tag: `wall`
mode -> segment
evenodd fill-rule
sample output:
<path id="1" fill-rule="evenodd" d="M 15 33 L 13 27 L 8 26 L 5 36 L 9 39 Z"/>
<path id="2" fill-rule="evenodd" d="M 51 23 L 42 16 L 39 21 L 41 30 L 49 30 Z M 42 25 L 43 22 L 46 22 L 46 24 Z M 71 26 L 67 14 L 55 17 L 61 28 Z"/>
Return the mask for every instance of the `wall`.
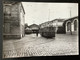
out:
<path id="1" fill-rule="evenodd" d="M 66 28 L 66 34 L 78 34 L 78 18 L 75 18 L 71 20 L 67 20 L 65 24 L 66 24 L 65 27 Z M 77 21 L 77 23 L 76 24 L 74 24 L 75 21 Z M 68 26 L 69 25 L 68 23 L 70 23 L 70 26 Z M 76 30 L 75 30 L 76 27 Z M 71 28 L 70 27 L 71 27 Z M 70 28 L 70 29 L 69 28 Z"/>
<path id="2" fill-rule="evenodd" d="M 46 23 L 44 23 L 41 26 L 42 29 L 43 27 L 52 26 L 55 27 L 55 31 L 56 33 L 64 33 L 63 21 L 57 21 L 62 19 L 56 19 L 52 21 L 46 22 Z M 60 30 L 60 29 L 62 29 Z M 62 30 L 62 31 L 61 31 Z"/>
<path id="3" fill-rule="evenodd" d="M 19 3 L 15 3 L 14 5 L 10 4 L 5 4 L 10 7 L 8 9 L 5 5 L 4 3 L 4 10 L 6 7 L 7 11 L 6 12 L 9 12 L 7 13 L 6 14 L 7 15 L 4 15 L 5 19 L 4 17 L 4 34 L 3 34 L 5 38 L 21 38 L 21 32 L 20 34 L 21 31 L 20 30 L 22 29 L 20 23 L 21 19 L 20 21 L 20 17 L 19 14 L 20 16 L 19 11 L 20 10 L 19 7 L 20 9 L 19 4 L 21 3 L 17 2 Z M 4 14 L 6 13 L 4 11 Z M 6 30 L 7 32 L 8 33 L 5 32 Z"/>
<path id="4" fill-rule="evenodd" d="M 20 23 L 20 30 L 21 36 L 22 38 L 25 34 L 25 27 L 24 29 L 25 25 L 25 18 L 24 20 L 25 16 L 24 10 L 22 4 L 23 3 L 19 3 L 19 11 Z"/>

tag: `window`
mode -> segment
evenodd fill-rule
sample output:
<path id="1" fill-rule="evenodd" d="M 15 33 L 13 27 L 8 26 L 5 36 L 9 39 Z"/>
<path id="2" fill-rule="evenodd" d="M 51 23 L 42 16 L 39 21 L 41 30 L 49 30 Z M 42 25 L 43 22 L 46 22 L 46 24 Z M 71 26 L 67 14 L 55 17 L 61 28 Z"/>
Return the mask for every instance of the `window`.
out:
<path id="1" fill-rule="evenodd" d="M 9 5 L 5 5 L 4 12 L 6 14 L 10 14 L 11 12 L 10 11 L 11 9 Z"/>
<path id="2" fill-rule="evenodd" d="M 4 19 L 9 19 L 11 15 L 11 7 L 9 5 L 5 5 L 4 8 Z"/>

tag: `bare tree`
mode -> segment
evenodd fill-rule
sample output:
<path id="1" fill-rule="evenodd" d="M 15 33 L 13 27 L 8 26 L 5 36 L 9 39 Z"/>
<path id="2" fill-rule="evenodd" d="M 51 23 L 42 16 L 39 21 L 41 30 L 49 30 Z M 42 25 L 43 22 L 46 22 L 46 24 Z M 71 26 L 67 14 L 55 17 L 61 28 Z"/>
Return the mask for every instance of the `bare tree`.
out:
<path id="1" fill-rule="evenodd" d="M 27 25 L 29 24 L 25 23 L 25 29 L 29 26 Z"/>

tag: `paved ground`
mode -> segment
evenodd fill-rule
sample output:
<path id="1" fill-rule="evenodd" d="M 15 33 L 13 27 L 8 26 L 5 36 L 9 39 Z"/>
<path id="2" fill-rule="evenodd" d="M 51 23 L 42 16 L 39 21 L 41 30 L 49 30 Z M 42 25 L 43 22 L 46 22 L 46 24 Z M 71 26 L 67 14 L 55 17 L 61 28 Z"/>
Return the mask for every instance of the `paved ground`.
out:
<path id="1" fill-rule="evenodd" d="M 11 57 L 9 58 L 14 57 L 22 57 L 26 56 L 24 57 L 35 56 L 49 56 L 64 55 L 78 55 L 79 54 L 78 51 L 78 36 L 77 35 L 73 35 L 61 34 L 56 34 L 56 37 L 51 39 L 49 39 L 42 37 L 39 35 L 38 37 L 34 34 L 30 34 L 32 35 L 24 35 L 26 36 L 21 39 L 4 40 L 3 43 L 3 58 L 7 58 Z"/>

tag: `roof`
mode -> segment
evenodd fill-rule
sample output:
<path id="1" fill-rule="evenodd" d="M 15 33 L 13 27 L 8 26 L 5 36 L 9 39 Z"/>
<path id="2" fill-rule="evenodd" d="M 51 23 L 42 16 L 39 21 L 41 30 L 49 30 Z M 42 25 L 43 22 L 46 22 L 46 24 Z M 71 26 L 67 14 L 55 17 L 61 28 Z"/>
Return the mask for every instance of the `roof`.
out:
<path id="1" fill-rule="evenodd" d="M 30 27 L 35 26 L 40 27 L 36 24 L 33 24 L 28 27 Z"/>
<path id="2" fill-rule="evenodd" d="M 4 4 L 13 4 L 20 3 L 18 1 L 3 1 Z"/>
<path id="3" fill-rule="evenodd" d="M 60 21 L 64 21 L 66 19 L 55 19 L 51 21 L 56 21 L 56 20 Z"/>
<path id="4" fill-rule="evenodd" d="M 41 24 L 40 25 L 47 23 L 48 23 L 58 20 L 58 21 L 62 21 L 62 22 L 66 20 L 64 19 L 53 19 L 55 20 L 48 21 Z"/>
<path id="5" fill-rule="evenodd" d="M 78 16 L 74 16 L 76 17 L 72 17 L 67 19 L 53 19 L 55 20 L 45 22 L 41 24 L 40 25 L 51 22 L 53 22 L 57 20 L 63 22 L 67 21 L 68 20 L 72 20 L 76 18 L 78 18 Z"/>
<path id="6" fill-rule="evenodd" d="M 21 5 L 23 9 L 24 15 L 25 13 L 25 12 L 22 2 Z"/>
<path id="7" fill-rule="evenodd" d="M 12 4 L 13 5 L 14 4 L 21 3 L 22 8 L 24 13 L 25 15 L 25 13 L 22 3 L 17 1 L 3 1 L 4 4 Z"/>
<path id="8" fill-rule="evenodd" d="M 76 18 L 78 18 L 78 16 L 74 16 L 76 17 L 72 17 L 65 20 L 65 21 L 72 20 Z"/>
<path id="9" fill-rule="evenodd" d="M 71 20 L 72 21 L 76 18 L 78 18 L 78 16 L 73 17 L 69 18 L 64 21 L 63 25 L 65 25 L 66 21 Z"/>

